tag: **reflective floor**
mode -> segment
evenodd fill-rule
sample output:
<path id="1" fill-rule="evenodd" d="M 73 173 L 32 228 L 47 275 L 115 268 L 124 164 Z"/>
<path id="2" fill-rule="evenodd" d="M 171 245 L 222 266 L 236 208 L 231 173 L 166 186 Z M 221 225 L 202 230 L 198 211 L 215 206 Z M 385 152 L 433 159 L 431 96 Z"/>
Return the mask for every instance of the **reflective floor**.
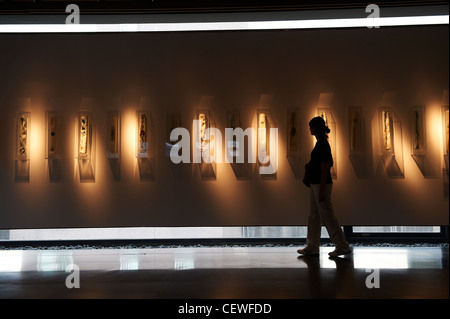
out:
<path id="1" fill-rule="evenodd" d="M 355 247 L 352 255 L 335 259 L 327 258 L 332 247 L 322 247 L 320 257 L 298 257 L 295 247 L 242 247 L 236 248 L 202 247 L 197 248 L 107 249 L 53 250 L 0 250 L 0 298 L 171 298 L 214 299 L 218 298 L 251 299 L 344 298 L 449 298 L 448 247 Z"/>

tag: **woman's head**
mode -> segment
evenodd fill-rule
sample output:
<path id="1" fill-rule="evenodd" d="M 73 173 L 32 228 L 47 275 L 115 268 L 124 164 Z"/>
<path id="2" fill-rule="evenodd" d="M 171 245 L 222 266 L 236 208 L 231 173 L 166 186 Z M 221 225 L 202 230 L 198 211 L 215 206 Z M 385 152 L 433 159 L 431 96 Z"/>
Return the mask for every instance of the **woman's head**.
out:
<path id="1" fill-rule="evenodd" d="M 327 137 L 326 133 L 330 133 L 330 129 L 327 127 L 323 118 L 318 116 L 319 117 L 314 117 L 309 123 L 310 130 L 312 135 L 319 136 L 323 136 Z"/>

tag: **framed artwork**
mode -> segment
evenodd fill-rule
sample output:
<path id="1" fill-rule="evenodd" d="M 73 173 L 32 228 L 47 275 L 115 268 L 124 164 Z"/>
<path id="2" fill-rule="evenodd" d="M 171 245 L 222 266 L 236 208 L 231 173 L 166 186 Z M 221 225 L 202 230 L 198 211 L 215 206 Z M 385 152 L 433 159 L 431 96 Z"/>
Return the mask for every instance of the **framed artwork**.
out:
<path id="1" fill-rule="evenodd" d="M 112 159 L 118 159 L 120 156 L 120 141 L 121 143 L 120 136 L 121 136 L 120 131 L 120 113 L 116 111 L 108 112 L 107 121 L 107 126 L 106 157 Z"/>
<path id="2" fill-rule="evenodd" d="M 16 122 L 16 160 L 29 160 L 30 154 L 30 126 L 31 112 L 23 112 L 18 114 L 17 113 Z"/>
<path id="3" fill-rule="evenodd" d="M 142 111 L 137 111 L 137 124 L 136 129 L 137 127 L 136 135 L 137 139 L 136 144 L 136 158 L 149 158 L 149 138 L 150 140 L 148 117 L 147 113 Z"/>

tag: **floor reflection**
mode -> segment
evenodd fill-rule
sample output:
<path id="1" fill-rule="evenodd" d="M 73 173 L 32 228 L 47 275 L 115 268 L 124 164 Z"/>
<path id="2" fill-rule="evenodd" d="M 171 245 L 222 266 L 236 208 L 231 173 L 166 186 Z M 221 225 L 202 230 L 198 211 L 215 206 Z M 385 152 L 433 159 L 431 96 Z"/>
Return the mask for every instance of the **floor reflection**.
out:
<path id="1" fill-rule="evenodd" d="M 352 280 L 352 271 L 354 268 L 354 260 L 353 255 L 342 257 L 324 259 L 321 253 L 321 257 L 307 256 L 299 256 L 297 259 L 306 264 L 308 269 L 308 278 L 307 282 L 311 299 L 312 298 L 335 298 L 342 293 Z M 330 271 L 330 269 L 334 269 L 334 271 Z"/>
<path id="2" fill-rule="evenodd" d="M 295 259 L 297 255 L 294 248 L 286 247 L 272 247 L 268 248 L 254 247 L 225 248 L 203 247 L 201 248 L 134 249 L 66 250 L 6 250 L 0 251 L 0 272 L 41 271 L 64 271 L 69 264 L 77 264 L 81 270 L 140 270 L 163 269 L 177 270 L 196 269 L 253 268 L 290 268 L 307 267 L 309 263 L 318 263 L 317 267 L 325 269 L 337 269 L 339 260 L 329 259 L 327 254 L 334 248 L 330 247 L 322 247 L 319 259 L 299 264 Z M 403 248 L 391 247 L 355 247 L 352 254 L 343 258 L 342 263 L 347 264 L 351 258 L 351 267 L 355 269 L 439 269 L 448 268 L 448 247 Z"/>
<path id="3" fill-rule="evenodd" d="M 22 269 L 22 259 L 23 251 L 21 250 L 12 250 L 8 251 L 0 251 L 0 272 L 20 272 Z"/>
<path id="4" fill-rule="evenodd" d="M 303 257 L 296 254 L 297 247 L 198 247 L 192 248 L 69 250 L 0 250 L 0 298 L 257 298 L 448 298 L 448 247 L 407 248 L 389 247 L 354 247 L 353 254 L 331 259 L 327 256 L 333 247 L 322 247 L 319 257 Z M 81 288 L 69 290 L 65 284 L 67 267 L 73 264 L 80 268 Z M 380 289 L 373 289 L 366 284 L 376 269 L 379 277 Z"/>

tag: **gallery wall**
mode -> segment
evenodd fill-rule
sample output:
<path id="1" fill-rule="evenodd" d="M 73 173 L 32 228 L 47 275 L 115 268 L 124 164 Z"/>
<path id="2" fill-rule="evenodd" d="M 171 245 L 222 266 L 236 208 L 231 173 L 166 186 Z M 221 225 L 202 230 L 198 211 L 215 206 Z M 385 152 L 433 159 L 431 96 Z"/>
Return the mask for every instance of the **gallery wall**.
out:
<path id="1" fill-rule="evenodd" d="M 335 174 L 332 198 L 336 214 L 343 225 L 448 225 L 448 179 L 445 175 L 442 106 L 448 104 L 448 26 L 427 26 L 366 29 L 263 31 L 95 34 L 0 34 L 0 229 L 71 227 L 300 225 L 306 225 L 309 206 L 309 189 L 302 184 L 302 171 L 314 145 L 314 138 L 309 134 L 308 123 L 319 107 L 329 108 L 335 121 Z M 256 166 L 250 165 L 250 174 L 240 179 L 229 163 L 217 163 L 214 178 L 203 179 L 197 166 L 191 163 L 172 164 L 166 153 L 169 113 L 179 113 L 182 126 L 192 132 L 192 123 L 203 97 L 212 97 L 208 108 L 223 136 L 227 125 L 227 111 L 238 110 L 242 128 L 255 127 L 262 97 L 272 97 L 265 105 L 278 129 L 278 167 L 276 175 L 269 178 L 260 175 Z M 77 152 L 77 112 L 86 108 L 95 122 L 94 181 L 81 181 Z M 401 175 L 391 174 L 381 156 L 379 114 L 380 107 L 389 107 L 400 126 L 400 146 L 396 146 L 396 160 L 401 161 Z M 137 111 L 146 111 L 151 117 L 152 174 L 144 178 L 136 157 Z M 16 155 L 17 116 L 18 112 L 29 112 L 29 175 L 24 179 L 17 178 Z M 51 179 L 52 162 L 46 159 L 46 113 L 50 110 L 58 113 L 61 145 L 57 179 Z M 361 112 L 364 128 L 364 157 L 356 162 L 350 159 L 350 111 L 355 107 Z M 419 105 L 424 111 L 424 131 L 426 150 L 419 165 L 413 158 L 411 110 Z M 120 112 L 120 162 L 112 162 L 106 156 L 109 111 Z M 288 114 L 296 111 L 298 147 L 293 160 L 288 158 Z"/>

